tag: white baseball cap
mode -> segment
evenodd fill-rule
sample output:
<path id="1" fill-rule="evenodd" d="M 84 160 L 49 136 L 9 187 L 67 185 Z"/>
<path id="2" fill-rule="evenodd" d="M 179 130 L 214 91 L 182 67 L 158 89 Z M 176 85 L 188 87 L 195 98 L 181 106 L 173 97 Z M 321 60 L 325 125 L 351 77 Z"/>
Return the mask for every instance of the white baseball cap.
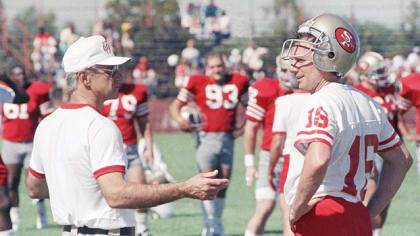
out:
<path id="1" fill-rule="evenodd" d="M 103 36 L 96 35 L 89 37 L 81 37 L 68 48 L 64 55 L 62 63 L 66 73 L 74 72 L 78 72 L 86 68 L 91 67 L 95 65 L 110 65 L 110 66 L 123 64 L 132 58 L 126 57 L 118 57 L 114 55 L 111 48 L 108 44 Z"/>

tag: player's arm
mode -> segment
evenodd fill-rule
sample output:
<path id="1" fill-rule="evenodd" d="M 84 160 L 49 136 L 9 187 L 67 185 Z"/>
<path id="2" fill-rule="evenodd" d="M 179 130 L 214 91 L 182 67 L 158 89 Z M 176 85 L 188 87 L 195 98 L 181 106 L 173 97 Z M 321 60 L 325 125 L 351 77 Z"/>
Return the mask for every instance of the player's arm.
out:
<path id="1" fill-rule="evenodd" d="M 407 172 L 412 164 L 413 160 L 409 153 L 404 144 L 402 144 L 397 147 L 385 152 L 381 152 L 377 153 L 384 159 L 382 173 L 380 177 L 380 181 L 376 191 L 373 196 L 369 202 L 367 207 L 370 214 L 372 218 L 379 214 L 389 203 L 399 188 Z"/>
<path id="2" fill-rule="evenodd" d="M 331 147 L 323 142 L 319 142 L 315 141 L 315 142 L 310 143 L 307 151 L 305 157 L 300 179 L 298 185 L 295 198 L 291 206 L 290 213 L 290 222 L 291 226 L 312 208 L 316 202 L 317 202 L 321 199 L 312 199 L 312 197 L 321 184 L 324 177 L 326 173 L 328 167 L 328 163 L 331 157 Z"/>
<path id="3" fill-rule="evenodd" d="M 245 155 L 244 160 L 245 165 L 246 169 L 246 182 L 249 187 L 252 186 L 253 181 L 254 177 L 258 179 L 258 173 L 254 163 L 254 155 L 256 144 L 256 140 L 258 131 L 260 124 L 259 122 L 254 121 L 247 119 L 245 124 L 243 142 Z"/>
<path id="4" fill-rule="evenodd" d="M 183 198 L 191 198 L 205 200 L 214 199 L 218 192 L 228 186 L 230 180 L 224 179 L 216 179 L 217 171 L 197 174 L 184 182 L 169 184 L 146 185 L 129 182 L 124 181 L 124 173 L 114 172 L 102 175 L 97 178 L 99 186 L 109 206 L 113 208 L 147 208 L 151 207 Z"/>
<path id="5" fill-rule="evenodd" d="M 192 128 L 190 123 L 181 117 L 181 109 L 184 104 L 185 103 L 183 103 L 177 99 L 175 99 L 171 104 L 169 108 L 169 111 L 172 117 L 180 126 L 181 130 L 186 131 L 191 131 Z"/>
<path id="6" fill-rule="evenodd" d="M 272 138 L 270 149 L 270 153 L 269 158 L 270 156 L 269 164 L 268 181 L 270 184 L 273 190 L 277 190 L 273 184 L 273 178 L 275 177 L 274 170 L 275 167 L 283 151 L 285 141 L 286 137 L 286 133 L 273 133 Z"/>
<path id="7" fill-rule="evenodd" d="M 34 176 L 34 175 L 31 171 L 27 176 L 25 180 L 26 187 L 30 198 L 37 198 L 41 199 L 45 198 L 49 198 L 49 192 L 47 184 L 45 177 L 37 176 L 39 177 Z"/>
<path id="8" fill-rule="evenodd" d="M 141 135 L 144 137 L 146 143 L 146 147 L 145 156 L 144 154 L 145 159 L 150 161 L 153 160 L 153 138 L 151 129 L 151 125 L 149 121 L 148 116 L 143 116 L 136 119 L 138 124 Z"/>

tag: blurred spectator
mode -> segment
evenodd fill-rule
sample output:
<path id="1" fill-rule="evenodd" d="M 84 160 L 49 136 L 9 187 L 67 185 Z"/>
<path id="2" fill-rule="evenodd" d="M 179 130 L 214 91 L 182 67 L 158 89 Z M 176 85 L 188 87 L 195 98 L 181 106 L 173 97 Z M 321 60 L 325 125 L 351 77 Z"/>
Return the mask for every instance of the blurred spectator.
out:
<path id="1" fill-rule="evenodd" d="M 134 68 L 133 73 L 134 83 L 141 84 L 145 85 L 149 90 L 149 94 L 157 95 L 156 94 L 157 90 L 157 86 L 158 84 L 156 78 L 156 73 L 154 69 L 149 67 L 148 65 L 148 61 L 147 57 L 143 56 L 141 56 L 138 63 Z"/>
<path id="2" fill-rule="evenodd" d="M 181 21 L 182 28 L 183 27 L 189 29 L 190 33 L 193 34 L 200 34 L 201 32 L 201 27 L 199 15 L 200 15 L 200 6 L 196 6 L 195 4 L 189 2 L 186 12 L 182 14 Z"/>
<path id="3" fill-rule="evenodd" d="M 216 17 L 218 14 L 218 9 L 214 2 L 214 0 L 210 0 L 210 3 L 207 5 L 206 6 L 204 10 L 205 16 L 206 18 L 211 17 Z"/>
<path id="4" fill-rule="evenodd" d="M 40 27 L 39 30 L 34 39 L 33 44 L 34 49 L 31 55 L 31 58 L 33 62 L 35 71 L 43 77 L 47 76 L 50 80 L 53 73 L 52 69 L 50 66 L 55 64 L 55 60 L 54 55 L 57 50 L 57 43 L 56 38 L 52 37 L 50 33 L 46 31 L 44 27 Z"/>
<path id="5" fill-rule="evenodd" d="M 193 75 L 198 74 L 202 74 L 204 73 L 204 69 L 199 62 L 199 61 L 196 60 L 192 62 L 190 66 L 190 74 Z"/>
<path id="6" fill-rule="evenodd" d="M 420 58 L 417 53 L 413 52 L 407 56 L 406 65 L 407 72 L 408 74 L 416 72 L 420 72 Z"/>
<path id="7" fill-rule="evenodd" d="M 220 16 L 219 17 L 220 32 L 221 36 L 222 39 L 226 39 L 230 37 L 231 33 L 231 22 L 230 18 L 226 13 L 225 11 L 222 11 Z"/>
<path id="8" fill-rule="evenodd" d="M 121 26 L 122 35 L 121 37 L 122 55 L 127 57 L 131 57 L 135 44 L 131 37 L 132 24 L 128 22 L 124 22 Z"/>
<path id="9" fill-rule="evenodd" d="M 66 27 L 60 32 L 60 38 L 59 49 L 61 54 L 64 54 L 68 47 L 76 41 L 80 36 L 76 34 L 75 35 L 74 24 L 72 23 L 68 23 Z"/>
<path id="10" fill-rule="evenodd" d="M 222 11 L 220 16 L 216 18 L 209 18 L 209 30 L 213 33 L 214 39 L 214 41 L 211 47 L 213 47 L 221 44 L 221 41 L 230 37 L 230 17 L 226 15 L 226 11 Z"/>
<path id="11" fill-rule="evenodd" d="M 186 58 L 189 64 L 192 64 L 193 61 L 198 61 L 199 59 L 200 54 L 199 50 L 194 47 L 195 43 L 195 42 L 193 39 L 189 39 L 186 43 L 186 48 L 183 49 L 181 53 L 181 57 Z"/>
<path id="12" fill-rule="evenodd" d="M 231 73 L 235 73 L 246 74 L 242 65 L 241 59 L 240 50 L 236 48 L 233 48 L 229 56 L 227 66 L 228 66 Z"/>
<path id="13" fill-rule="evenodd" d="M 184 82 L 190 74 L 190 68 L 188 64 L 188 60 L 187 59 L 182 57 L 180 62 L 175 68 L 175 82 L 174 80 L 175 85 L 177 88 L 181 88 L 184 84 Z"/>
<path id="14" fill-rule="evenodd" d="M 250 59 L 255 53 L 256 49 L 256 45 L 255 45 L 254 41 L 251 40 L 248 45 L 248 47 L 244 50 L 242 58 L 242 62 L 245 66 L 246 65 L 248 64 Z"/>

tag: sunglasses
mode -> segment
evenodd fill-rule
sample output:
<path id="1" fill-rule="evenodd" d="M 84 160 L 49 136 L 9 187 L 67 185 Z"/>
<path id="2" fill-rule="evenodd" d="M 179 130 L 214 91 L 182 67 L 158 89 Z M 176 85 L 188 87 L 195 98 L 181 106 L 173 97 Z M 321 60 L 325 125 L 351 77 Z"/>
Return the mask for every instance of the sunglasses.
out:
<path id="1" fill-rule="evenodd" d="M 103 68 L 95 67 L 96 66 L 90 67 L 96 70 L 101 70 L 112 78 L 116 75 L 119 69 L 118 64 L 117 66 L 113 66 L 113 67 L 114 68 L 110 69 Z"/>

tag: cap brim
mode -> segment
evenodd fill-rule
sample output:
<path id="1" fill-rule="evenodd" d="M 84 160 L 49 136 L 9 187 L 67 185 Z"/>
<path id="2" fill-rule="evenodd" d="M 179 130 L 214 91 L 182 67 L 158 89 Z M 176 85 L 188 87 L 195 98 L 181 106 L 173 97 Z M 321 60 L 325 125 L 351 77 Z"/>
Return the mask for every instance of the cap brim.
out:
<path id="1" fill-rule="evenodd" d="M 113 56 L 101 61 L 94 63 L 97 65 L 111 65 L 109 66 L 116 65 L 120 65 L 125 63 L 131 59 L 132 58 L 126 57 L 121 57 Z"/>

